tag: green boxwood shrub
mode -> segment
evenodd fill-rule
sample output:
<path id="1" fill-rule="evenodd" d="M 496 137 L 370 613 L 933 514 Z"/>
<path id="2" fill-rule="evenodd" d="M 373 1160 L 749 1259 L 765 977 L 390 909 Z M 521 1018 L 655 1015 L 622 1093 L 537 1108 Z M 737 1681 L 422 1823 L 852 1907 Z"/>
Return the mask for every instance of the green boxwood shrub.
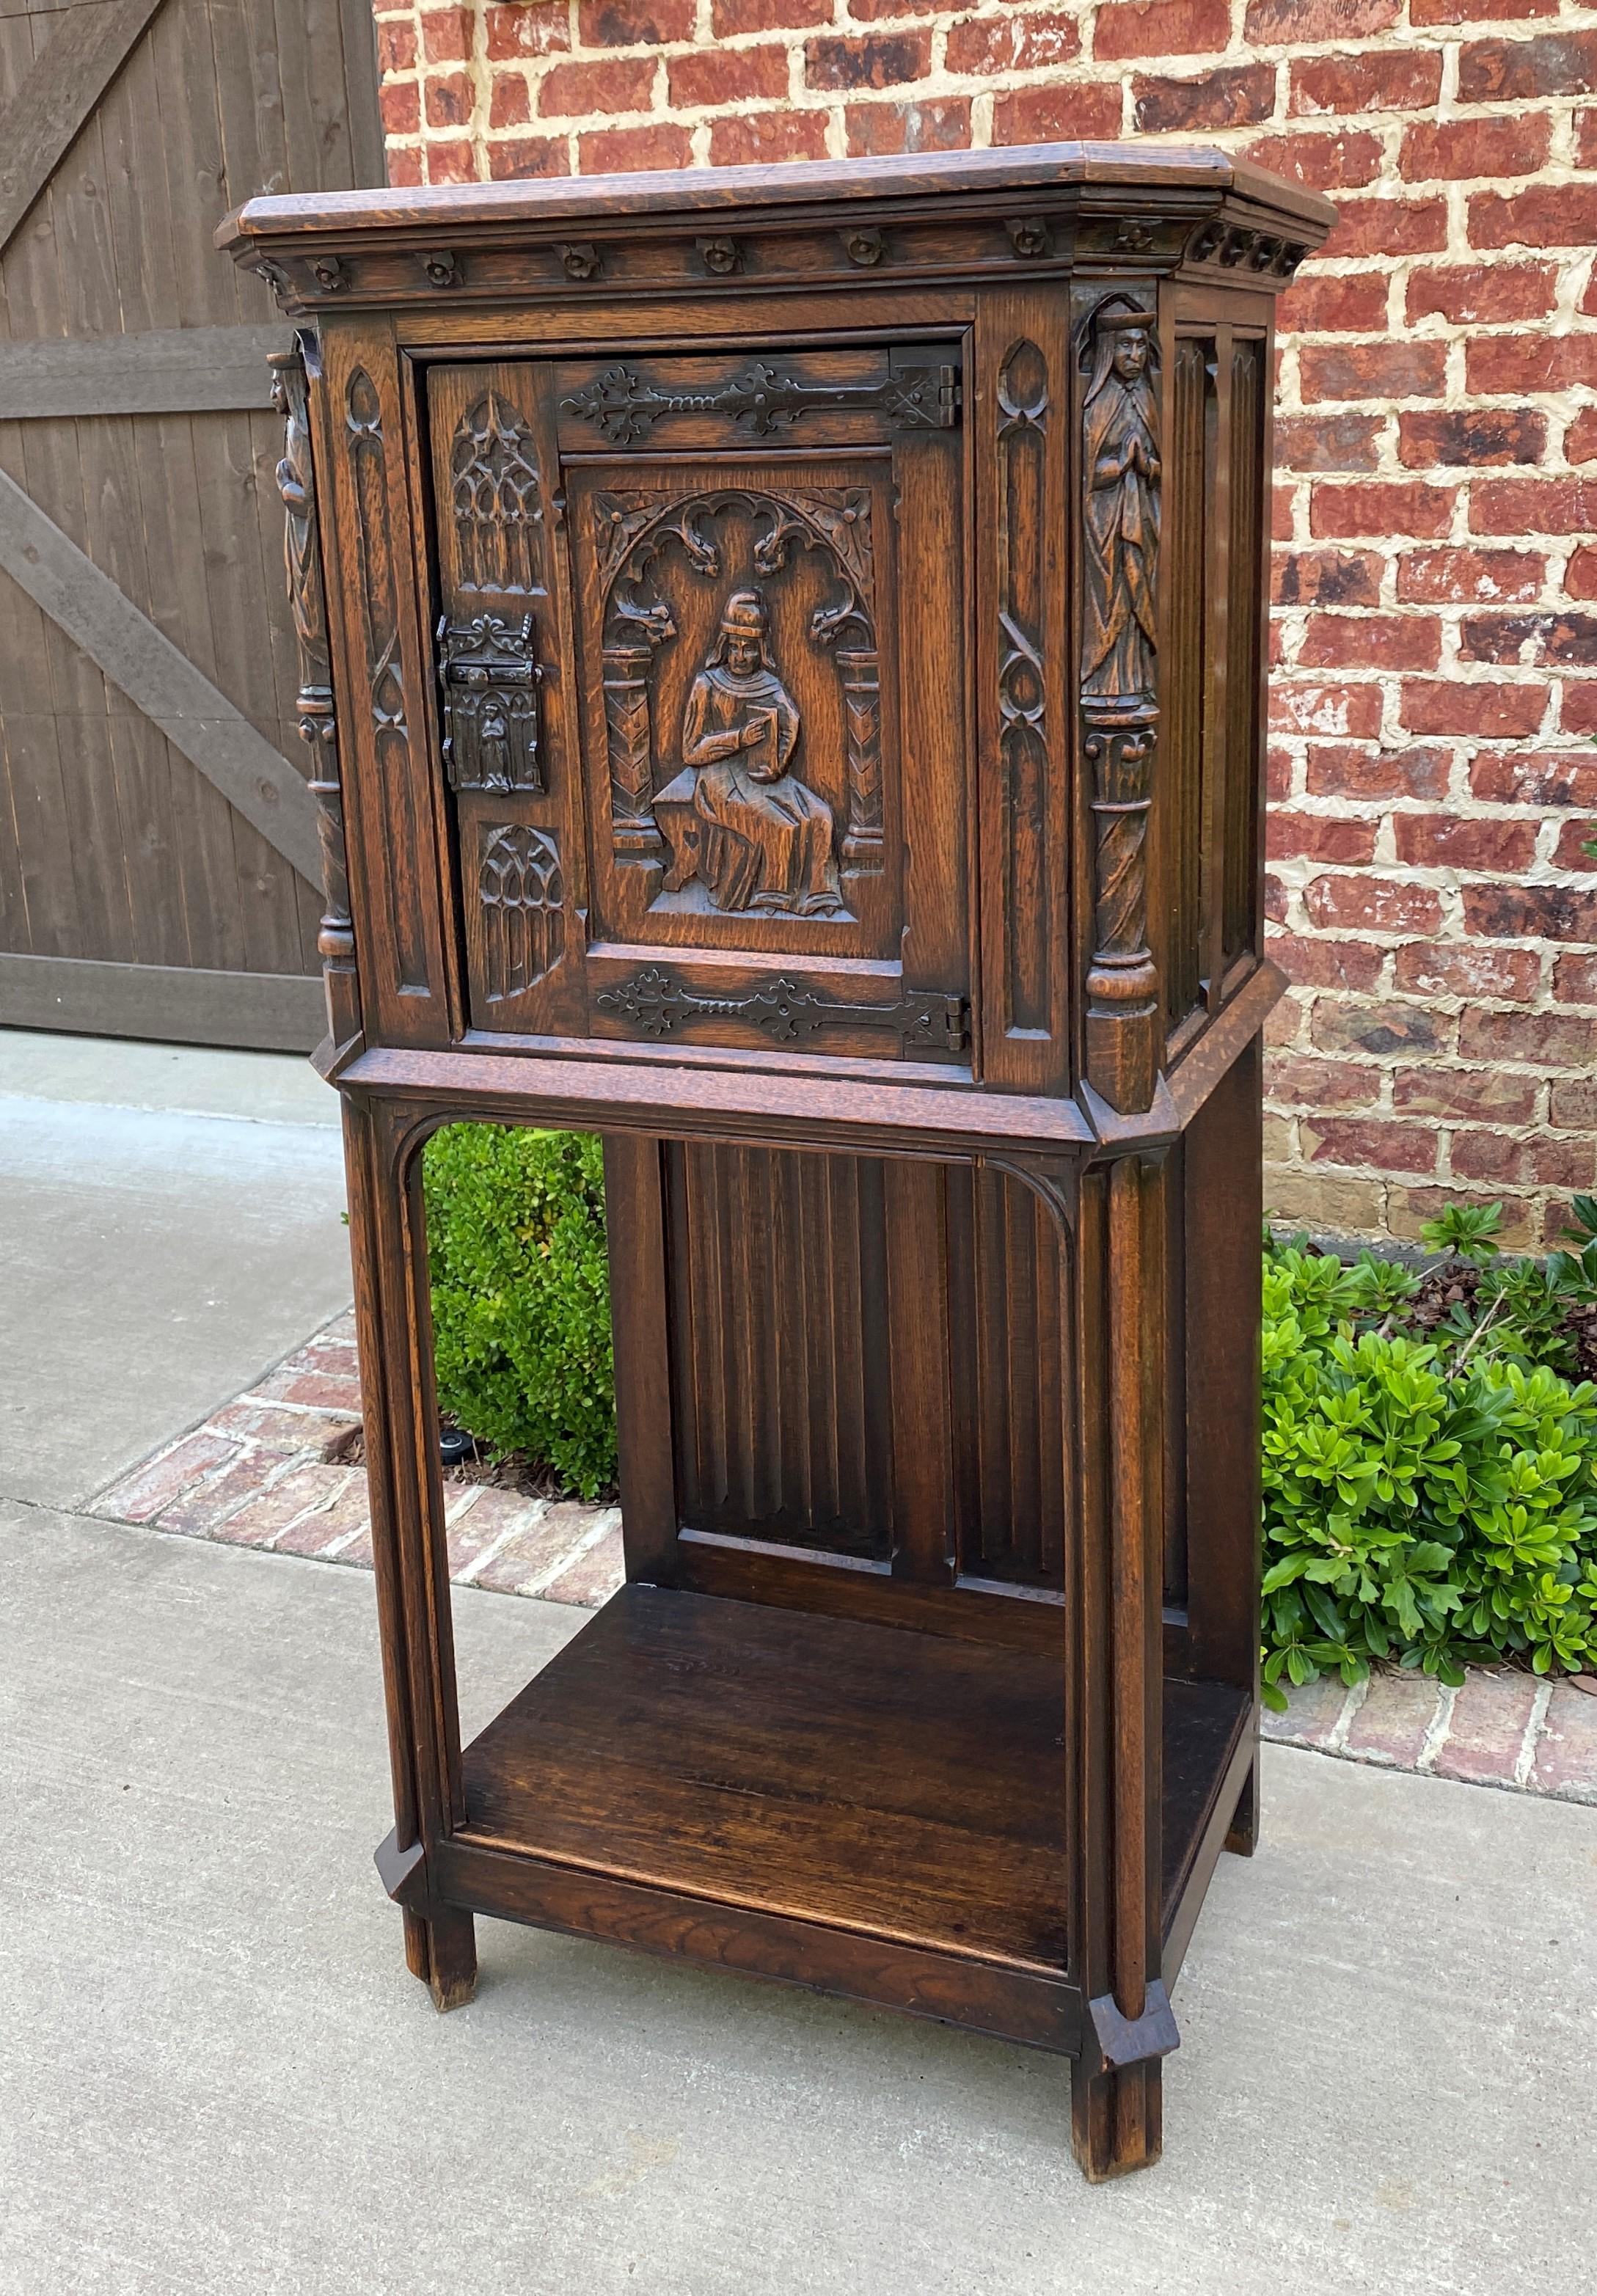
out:
<path id="1" fill-rule="evenodd" d="M 1282 1682 L 1304 1684 L 1328 1669 L 1353 1683 L 1377 1660 L 1393 1659 L 1457 1684 L 1466 1662 L 1518 1661 L 1540 1673 L 1597 1667 L 1597 1386 L 1566 1376 L 1587 1356 L 1597 1279 L 1597 1202 L 1579 1201 L 1585 1250 L 1495 1267 L 1496 1209 L 1454 1208 L 1425 1234 L 1442 1251 L 1441 1266 L 1423 1274 L 1364 1255 L 1352 1267 L 1295 1242 L 1265 1242 L 1263 1340 L 1264 1620 L 1265 1695 L 1282 1704 Z"/>
<path id="2" fill-rule="evenodd" d="M 423 1166 L 438 1397 L 442 1414 L 496 1450 L 519 1452 L 554 1470 L 569 1488 L 591 1498 L 612 1484 L 616 1471 L 614 1398 L 601 1143 L 587 1136 L 463 1123 L 444 1128 L 428 1141 Z"/>

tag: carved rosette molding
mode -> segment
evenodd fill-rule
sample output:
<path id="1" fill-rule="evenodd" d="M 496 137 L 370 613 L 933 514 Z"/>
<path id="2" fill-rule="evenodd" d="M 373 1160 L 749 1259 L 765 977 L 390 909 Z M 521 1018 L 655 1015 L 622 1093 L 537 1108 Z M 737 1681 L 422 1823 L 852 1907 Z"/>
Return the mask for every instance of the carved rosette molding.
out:
<path id="1" fill-rule="evenodd" d="M 886 251 L 885 237 L 880 227 L 865 226 L 844 230 L 839 234 L 844 252 L 852 266 L 864 268 L 873 267 L 880 263 Z"/>
<path id="2" fill-rule="evenodd" d="M 395 841 L 402 850 L 415 851 L 421 843 L 410 775 L 410 738 L 399 651 L 398 590 L 389 512 L 386 451 L 380 396 L 370 374 L 358 365 L 349 375 L 345 392 L 344 414 L 356 513 L 355 523 L 370 722 L 379 784 L 403 810 Z M 389 899 L 398 985 L 403 992 L 425 992 L 428 986 L 427 957 L 417 905 L 400 899 L 389 876 Z"/>
<path id="3" fill-rule="evenodd" d="M 912 430 L 953 428 L 957 422 L 960 395 L 959 369 L 952 365 L 897 366 L 883 381 L 832 385 L 807 381 L 758 360 L 734 379 L 710 390 L 676 390 L 659 385 L 622 365 L 607 371 L 561 401 L 561 410 L 593 422 L 613 445 L 633 444 L 667 414 L 723 414 L 741 430 L 762 439 L 815 411 L 879 413 L 891 428 Z"/>
<path id="4" fill-rule="evenodd" d="M 1050 222 L 1042 216 L 1008 219 L 1005 227 L 1014 257 L 1023 260 L 1036 260 L 1048 257 L 1052 252 L 1052 234 Z"/>
<path id="5" fill-rule="evenodd" d="M 324 906 L 316 943 L 323 963 L 330 1033 L 336 1047 L 345 1046 L 361 1029 L 355 945 L 349 903 L 346 840 L 314 466 L 311 454 L 306 338 L 297 338 L 294 349 L 269 354 L 274 405 L 284 418 L 284 450 L 274 474 L 285 511 L 284 567 L 299 660 L 298 728 L 310 763 L 309 788 L 316 800 Z"/>
<path id="6" fill-rule="evenodd" d="M 998 384 L 998 744 L 1004 823 L 1006 879 L 1006 1027 L 1041 1033 L 1050 1028 L 1047 954 L 1048 916 L 1046 679 L 1042 651 L 1045 546 L 1045 434 L 1050 406 L 1045 356 L 1035 342 L 1023 340 L 1011 347 L 1001 367 Z"/>
<path id="7" fill-rule="evenodd" d="M 487 234 L 472 217 L 470 261 L 459 247 L 438 247 L 418 217 L 411 242 L 381 250 L 349 243 L 335 251 L 311 253 L 299 233 L 251 264 L 291 310 L 330 300 L 361 306 L 436 302 L 442 293 L 487 302 L 506 292 L 566 296 L 602 281 L 667 291 L 734 284 L 753 274 L 762 281 L 815 286 L 864 268 L 913 269 L 928 262 L 973 281 L 1066 266 L 1073 257 L 1122 258 L 1162 274 L 1199 264 L 1250 272 L 1273 286 L 1290 280 L 1310 250 L 1316 226 L 1281 210 L 1272 217 L 1234 192 L 1221 210 L 1195 219 L 1188 204 L 1147 213 L 1131 193 L 1132 212 L 1124 211 L 1100 184 L 1085 199 L 1067 193 L 1015 213 L 972 220 L 954 242 L 937 217 L 897 212 L 886 223 L 850 218 L 823 233 L 740 221 L 735 230 L 716 227 L 720 218 L 705 216 L 665 234 L 606 217 L 602 239 L 568 240 L 528 235 L 515 226 Z"/>
<path id="8" fill-rule="evenodd" d="M 705 272 L 711 276 L 721 277 L 734 275 L 742 269 L 742 249 L 737 239 L 725 236 L 701 236 L 696 239 L 696 252 Z"/>
<path id="9" fill-rule="evenodd" d="M 543 588 L 540 477 L 534 457 L 531 435 L 512 407 L 490 391 L 463 414 L 451 447 L 451 506 L 459 550 L 459 584 L 463 589 L 503 593 L 530 593 Z"/>
<path id="10" fill-rule="evenodd" d="M 483 922 L 485 991 L 488 1003 L 503 1002 L 536 985 L 557 964 L 564 947 L 564 889 L 557 841 L 552 834 L 522 824 L 484 826 L 478 887 Z"/>
<path id="11" fill-rule="evenodd" d="M 883 865 L 880 692 L 870 495 L 866 488 L 793 488 L 782 490 L 725 488 L 675 495 L 633 490 L 600 493 L 593 497 L 594 544 L 604 620 L 603 696 L 610 767 L 614 850 L 627 858 L 658 858 L 665 849 L 653 812 L 652 657 L 656 649 L 676 637 L 676 621 L 666 602 L 642 596 L 652 560 L 668 545 L 681 549 L 698 575 L 714 582 L 723 572 L 722 551 L 703 524 L 730 507 L 768 521 L 753 546 L 753 570 L 763 578 L 782 572 L 792 547 L 821 549 L 839 578 L 840 594 L 811 616 L 810 636 L 821 647 L 834 647 L 844 702 L 847 802 L 841 852 L 844 865 L 856 873 L 877 873 Z"/>
<path id="12" fill-rule="evenodd" d="M 922 1052 L 946 1056 L 963 1051 L 969 1040 L 969 1008 L 964 998 L 936 993 L 907 994 L 892 1005 L 855 1004 L 823 997 L 784 978 L 741 996 L 708 997 L 689 990 L 671 973 L 650 966 L 613 988 L 599 990 L 594 1001 L 600 1012 L 627 1023 L 646 1038 L 659 1040 L 697 1022 L 732 1021 L 756 1027 L 780 1043 L 796 1043 L 828 1026 L 872 1027 L 890 1030 L 899 1036 L 905 1056 Z"/>
<path id="13" fill-rule="evenodd" d="M 1147 940 L 1147 840 L 1158 730 L 1156 611 L 1162 478 L 1154 373 L 1159 354 L 1152 316 L 1112 298 L 1094 312 L 1083 337 L 1083 554 L 1080 717 L 1094 830 L 1094 931 L 1085 1009 L 1086 1079 L 1118 1111 L 1143 1112 L 1152 1104 L 1158 1062 L 1158 974 Z"/>

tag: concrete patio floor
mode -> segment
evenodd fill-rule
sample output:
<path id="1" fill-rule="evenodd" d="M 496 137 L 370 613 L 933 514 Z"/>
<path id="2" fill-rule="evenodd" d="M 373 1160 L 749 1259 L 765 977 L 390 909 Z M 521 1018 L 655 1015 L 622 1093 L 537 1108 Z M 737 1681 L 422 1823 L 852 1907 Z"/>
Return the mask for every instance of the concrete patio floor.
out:
<path id="1" fill-rule="evenodd" d="M 1292 2296 L 1299 2291 L 1491 2296 L 1587 2285 L 1593 2203 L 1591 1971 L 1597 1958 L 1597 1823 L 1588 1810 L 1266 1749 L 1265 1843 L 1254 1862 L 1224 1859 L 1175 1996 L 1183 2046 L 1167 2067 L 1167 2155 L 1159 2169 L 1107 2189 L 1083 2185 L 1069 2159 L 1064 2063 L 940 2028 L 484 1921 L 478 2000 L 444 2019 L 403 1966 L 398 1923 L 369 1862 L 389 1816 L 370 1581 L 332 1567 L 13 1507 L 0 1510 L 8 1662 L 1 1688 L 9 1842 L 0 1889 L 0 1980 L 7 2007 L 0 2087 L 0 2287 L 7 2296 L 524 2295 L 787 2296 Z M 466 1730 L 474 1730 L 580 1620 L 553 1605 L 465 1589 L 455 1595 Z"/>
<path id="2" fill-rule="evenodd" d="M 79 1506 L 119 1472 L 236 1393 L 348 1302 L 351 1287 L 336 1097 L 299 1058 L 0 1030 L 0 1496 Z"/>
<path id="3" fill-rule="evenodd" d="M 0 1805 L 7 1815 L 0 1893 L 0 2296 L 1504 2296 L 1587 2285 L 1593 2209 L 1597 1812 L 1577 1806 L 1266 1748 L 1265 1843 L 1252 1863 L 1224 1858 L 1175 1997 L 1183 2045 L 1167 2068 L 1167 2158 L 1150 2174 L 1092 2191 L 1070 2163 L 1063 2062 L 933 2026 L 484 1921 L 478 2000 L 445 2020 L 404 1969 L 398 1924 L 369 1861 L 390 1819 L 371 1578 L 320 1562 L 84 1519 L 66 1511 L 294 1345 L 348 1295 L 331 1096 L 294 1061 L 0 1037 L 0 1246 L 18 1269 L 0 1335 Z M 462 1587 L 454 1595 L 465 1731 L 475 1731 L 583 1620 L 570 1607 Z"/>

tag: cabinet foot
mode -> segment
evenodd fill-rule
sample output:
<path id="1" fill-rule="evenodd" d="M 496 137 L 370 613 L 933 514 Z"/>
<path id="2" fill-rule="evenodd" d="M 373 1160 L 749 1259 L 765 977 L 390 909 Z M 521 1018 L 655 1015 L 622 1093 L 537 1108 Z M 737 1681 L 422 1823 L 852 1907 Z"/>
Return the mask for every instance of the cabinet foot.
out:
<path id="1" fill-rule="evenodd" d="M 1258 1765 L 1257 1759 L 1250 1765 L 1224 1842 L 1224 1849 L 1243 1857 L 1252 1857 L 1257 1846 L 1259 1816 Z"/>
<path id="2" fill-rule="evenodd" d="M 1072 2143 L 1076 2159 L 1089 2182 L 1102 2182 L 1158 2162 L 1162 2148 L 1162 2065 L 1154 2058 L 1132 2065 L 1087 2072 L 1077 2063 L 1072 2079 Z"/>
<path id="3" fill-rule="evenodd" d="M 412 1973 L 428 1985 L 438 2010 L 443 2013 L 471 2001 L 478 1980 L 473 1915 L 454 1907 L 438 1906 L 425 1914 L 405 1906 L 403 1911 L 406 1964 Z"/>

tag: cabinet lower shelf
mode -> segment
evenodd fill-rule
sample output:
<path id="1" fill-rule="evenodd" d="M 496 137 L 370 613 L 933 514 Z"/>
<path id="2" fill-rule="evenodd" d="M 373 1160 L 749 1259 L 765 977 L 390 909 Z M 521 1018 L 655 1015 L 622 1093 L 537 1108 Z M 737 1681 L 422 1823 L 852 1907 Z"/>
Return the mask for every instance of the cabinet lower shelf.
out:
<path id="1" fill-rule="evenodd" d="M 1067 1976 L 1063 1663 L 1008 1648 L 724 1598 L 629 1584 L 606 1605 L 463 1752 L 465 1822 L 429 1859 L 428 1889 L 445 1902 L 720 1965 L 741 1967 L 1061 2049 L 1075 2048 L 1081 2002 Z M 1225 1685 L 1165 1682 L 1164 1925 L 1185 1934 L 1250 1757 L 1249 1702 Z"/>

